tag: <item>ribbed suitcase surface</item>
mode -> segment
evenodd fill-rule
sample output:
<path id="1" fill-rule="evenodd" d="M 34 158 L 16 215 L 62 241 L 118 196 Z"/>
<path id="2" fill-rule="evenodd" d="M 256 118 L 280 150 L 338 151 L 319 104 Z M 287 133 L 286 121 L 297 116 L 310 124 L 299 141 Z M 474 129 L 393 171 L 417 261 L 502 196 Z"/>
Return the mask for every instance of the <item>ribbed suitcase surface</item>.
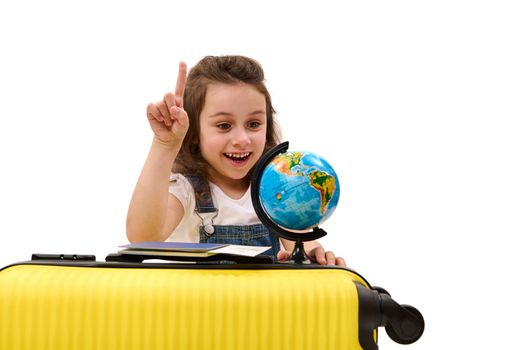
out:
<path id="1" fill-rule="evenodd" d="M 349 270 L 336 268 L 304 269 L 180 268 L 144 268 L 65 266 L 22 264 L 9 267 L 0 272 L 0 349 L 51 349 L 55 350 L 134 349 L 302 349 L 361 349 L 358 332 L 358 294 L 355 282 L 367 286 L 367 282 Z"/>

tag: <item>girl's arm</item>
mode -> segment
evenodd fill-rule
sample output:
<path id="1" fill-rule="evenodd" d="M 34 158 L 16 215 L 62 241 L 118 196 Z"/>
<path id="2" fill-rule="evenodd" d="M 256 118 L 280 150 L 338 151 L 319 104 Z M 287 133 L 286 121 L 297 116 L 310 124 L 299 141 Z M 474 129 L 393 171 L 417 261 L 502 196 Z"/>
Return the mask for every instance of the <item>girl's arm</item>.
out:
<path id="1" fill-rule="evenodd" d="M 167 93 L 162 101 L 155 103 L 150 103 L 147 108 L 147 115 L 150 126 L 155 135 L 147 158 L 139 178 L 129 206 L 126 225 L 127 238 L 132 242 L 141 241 L 161 241 L 166 239 L 180 221 L 184 213 L 182 205 L 177 199 L 168 192 L 170 172 L 174 161 L 180 149 L 189 126 L 189 122 L 187 114 L 183 107 L 183 99 L 186 80 L 186 64 L 182 61 L 179 65 L 179 74 L 176 86 L 175 93 Z"/>
<path id="2" fill-rule="evenodd" d="M 164 241 L 177 225 L 180 221 L 184 212 L 182 205 L 175 197 L 168 192 L 171 167 L 180 147 L 169 147 L 161 143 L 154 138 L 151 148 L 137 183 L 129 206 L 126 225 L 127 236 L 130 242 L 145 241 Z"/>

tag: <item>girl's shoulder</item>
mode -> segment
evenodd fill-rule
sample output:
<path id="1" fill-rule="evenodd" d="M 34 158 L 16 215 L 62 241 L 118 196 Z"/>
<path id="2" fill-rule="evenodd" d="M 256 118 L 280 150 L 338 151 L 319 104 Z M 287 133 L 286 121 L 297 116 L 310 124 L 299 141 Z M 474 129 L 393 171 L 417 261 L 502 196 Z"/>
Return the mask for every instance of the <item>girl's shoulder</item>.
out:
<path id="1" fill-rule="evenodd" d="M 181 200 L 183 199 L 187 200 L 189 197 L 193 197 L 193 188 L 189 180 L 183 175 L 179 173 L 171 173 L 170 175 L 169 192 L 171 193 Z"/>
<path id="2" fill-rule="evenodd" d="M 170 173 L 170 182 L 176 182 L 180 181 L 189 183 L 185 176 L 179 173 L 172 173 L 174 172 Z"/>

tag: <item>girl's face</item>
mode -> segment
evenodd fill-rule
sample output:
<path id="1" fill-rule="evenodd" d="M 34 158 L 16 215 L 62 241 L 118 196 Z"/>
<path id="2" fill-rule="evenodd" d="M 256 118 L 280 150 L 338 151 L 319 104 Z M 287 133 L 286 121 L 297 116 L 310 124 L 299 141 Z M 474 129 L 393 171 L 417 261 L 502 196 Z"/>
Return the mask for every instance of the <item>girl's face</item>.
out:
<path id="1" fill-rule="evenodd" d="M 239 180 L 244 178 L 259 159 L 265 149 L 267 122 L 265 96 L 252 86 L 244 83 L 231 84 L 219 83 L 213 83 L 208 85 L 203 108 L 199 119 L 200 145 L 201 154 L 210 166 L 209 173 L 212 181 L 219 186 L 226 183 L 232 183 L 232 180 Z"/>

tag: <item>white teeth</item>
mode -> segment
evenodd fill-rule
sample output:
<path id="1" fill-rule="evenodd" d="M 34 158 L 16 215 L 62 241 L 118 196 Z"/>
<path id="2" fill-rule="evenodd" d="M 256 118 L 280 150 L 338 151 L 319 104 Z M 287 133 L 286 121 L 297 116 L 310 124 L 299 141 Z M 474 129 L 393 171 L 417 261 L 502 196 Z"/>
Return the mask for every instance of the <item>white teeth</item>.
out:
<path id="1" fill-rule="evenodd" d="M 247 157 L 250 153 L 251 152 L 246 152 L 244 153 L 225 153 L 226 156 L 232 158 L 239 158 L 239 159 Z"/>

